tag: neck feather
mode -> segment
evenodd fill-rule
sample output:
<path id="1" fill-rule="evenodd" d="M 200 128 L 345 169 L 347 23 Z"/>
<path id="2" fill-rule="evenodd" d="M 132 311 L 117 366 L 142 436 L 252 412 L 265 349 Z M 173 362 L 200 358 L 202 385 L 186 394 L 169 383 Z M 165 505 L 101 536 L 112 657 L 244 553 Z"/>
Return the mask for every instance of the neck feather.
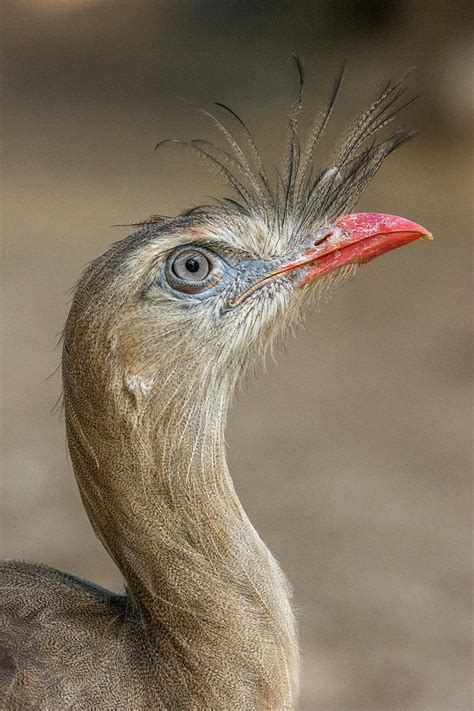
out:
<path id="1" fill-rule="evenodd" d="M 246 516 L 233 487 L 225 459 L 224 430 L 228 401 L 229 383 L 209 386 L 205 399 L 199 399 L 199 407 L 179 395 L 179 387 L 165 404 L 158 389 L 133 376 L 120 377 L 120 388 L 110 388 L 112 395 L 95 383 L 85 396 L 70 365 L 63 383 L 68 443 L 83 502 L 96 532 L 124 575 L 129 593 L 153 643 L 161 674 L 182 684 L 183 665 L 186 670 L 186 687 L 197 708 L 222 708 L 293 708 L 296 693 L 298 658 L 294 625 L 287 584 L 282 572 Z"/>

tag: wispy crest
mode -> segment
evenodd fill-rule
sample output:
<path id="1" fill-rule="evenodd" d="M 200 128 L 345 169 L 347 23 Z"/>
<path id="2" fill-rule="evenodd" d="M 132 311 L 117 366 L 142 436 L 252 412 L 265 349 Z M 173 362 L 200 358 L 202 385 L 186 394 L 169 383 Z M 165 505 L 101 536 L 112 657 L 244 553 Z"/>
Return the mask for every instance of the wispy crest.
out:
<path id="1" fill-rule="evenodd" d="M 332 220 L 353 207 L 386 158 L 414 135 L 414 131 L 397 128 L 383 137 L 383 130 L 416 100 L 417 96 L 409 95 L 407 79 L 411 71 L 395 82 L 388 82 L 373 103 L 356 118 L 343 140 L 331 165 L 318 169 L 314 161 L 316 148 L 327 127 L 342 85 L 345 69 L 344 64 L 334 81 L 328 100 L 317 113 L 306 135 L 302 138 L 300 128 L 305 82 L 304 67 L 300 57 L 294 56 L 298 82 L 297 96 L 288 116 L 287 139 L 281 168 L 275 171 L 275 179 L 270 179 L 260 152 L 250 130 L 236 111 L 221 102 L 214 103 L 237 125 L 235 131 L 227 127 L 215 114 L 203 109 L 199 109 L 222 134 L 227 144 L 225 148 L 211 141 L 197 138 L 190 140 L 166 139 L 158 143 L 155 149 L 170 143 L 185 147 L 207 161 L 226 181 L 233 191 L 233 197 L 226 197 L 221 202 L 251 216 L 255 215 L 264 220 L 272 230 L 277 228 L 280 234 L 308 231 L 323 220 Z"/>

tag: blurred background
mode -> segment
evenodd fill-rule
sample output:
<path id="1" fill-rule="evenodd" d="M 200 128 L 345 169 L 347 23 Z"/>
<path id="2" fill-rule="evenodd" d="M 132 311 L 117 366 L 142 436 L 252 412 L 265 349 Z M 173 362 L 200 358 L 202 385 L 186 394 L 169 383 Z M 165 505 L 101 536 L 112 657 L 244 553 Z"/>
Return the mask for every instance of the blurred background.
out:
<path id="1" fill-rule="evenodd" d="M 67 313 L 71 289 L 85 264 L 128 231 L 113 225 L 130 223 L 154 213 L 173 214 L 224 191 L 214 175 L 190 155 L 170 147 L 154 154 L 154 143 L 166 137 L 216 137 L 213 127 L 178 98 L 209 108 L 216 99 L 231 105 L 246 119 L 270 164 L 279 162 L 287 111 L 297 87 L 290 54 L 301 53 L 307 69 L 305 120 L 309 122 L 344 58 L 349 60 L 345 84 L 332 125 L 328 145 L 388 79 L 417 66 L 412 89 L 422 97 L 403 120 L 420 134 L 390 159 L 365 194 L 359 208 L 404 215 L 430 228 L 436 240 L 411 245 L 365 267 L 326 305 L 309 316 L 305 330 L 278 355 L 279 366 L 245 386 L 233 410 L 228 433 L 230 466 L 245 509 L 293 583 L 299 619 L 304 668 L 301 707 L 302 711 L 467 711 L 471 707 L 471 416 L 469 392 L 469 272 L 472 232 L 472 123 L 474 108 L 469 2 L 298 0 L 5 0 L 3 7 L 2 236 L 2 556 L 45 562 L 120 591 L 121 577 L 94 536 L 80 502 L 66 450 L 62 417 L 52 409 L 61 389 L 56 369 L 61 353 L 54 347 Z"/>

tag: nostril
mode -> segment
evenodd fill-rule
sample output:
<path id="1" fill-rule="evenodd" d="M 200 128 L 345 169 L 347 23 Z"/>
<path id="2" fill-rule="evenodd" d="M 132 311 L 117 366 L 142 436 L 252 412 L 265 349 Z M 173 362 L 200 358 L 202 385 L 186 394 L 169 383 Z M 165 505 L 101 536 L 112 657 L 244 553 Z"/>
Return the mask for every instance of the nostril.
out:
<path id="1" fill-rule="evenodd" d="M 321 237 L 314 242 L 314 246 L 318 246 L 325 242 L 327 239 L 333 235 L 333 230 L 329 230 Z"/>

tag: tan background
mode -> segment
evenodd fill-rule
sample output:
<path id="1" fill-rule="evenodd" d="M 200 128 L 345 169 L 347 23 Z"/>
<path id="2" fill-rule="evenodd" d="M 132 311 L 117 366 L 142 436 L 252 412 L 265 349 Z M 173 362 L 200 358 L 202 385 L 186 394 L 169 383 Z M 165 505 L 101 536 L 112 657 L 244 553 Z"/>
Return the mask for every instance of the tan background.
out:
<path id="1" fill-rule="evenodd" d="M 2 428 L 3 432 L 2 554 L 48 563 L 119 590 L 121 579 L 92 533 L 80 503 L 65 449 L 62 416 L 50 412 L 61 388 L 57 374 L 46 380 L 59 361 L 54 345 L 66 316 L 71 288 L 85 264 L 127 231 L 113 226 L 157 213 L 173 214 L 221 190 L 214 178 L 188 155 L 170 150 L 153 154 L 154 143 L 165 137 L 216 136 L 204 119 L 185 107 L 177 95 L 208 108 L 215 99 L 230 103 L 247 119 L 270 162 L 277 162 L 287 107 L 295 85 L 289 56 L 295 49 L 304 56 L 307 68 L 306 118 L 325 94 L 342 59 L 349 58 L 349 72 L 333 126 L 333 136 L 387 79 L 417 64 L 414 87 L 423 97 L 407 119 L 421 134 L 388 162 L 364 197 L 360 208 L 402 214 L 431 228 L 436 241 L 412 245 L 366 267 L 318 313 L 312 313 L 298 340 L 279 352 L 279 366 L 245 387 L 232 414 L 228 435 L 230 463 L 238 489 L 251 518 L 293 582 L 299 614 L 304 664 L 302 709 L 328 711 L 467 711 L 471 706 L 470 666 L 471 454 L 469 395 L 469 310 L 467 296 L 472 224 L 469 126 L 474 109 L 469 39 L 468 2 L 435 2 L 200 0 L 106 2 L 26 0 L 4 3 L 3 174 Z"/>

